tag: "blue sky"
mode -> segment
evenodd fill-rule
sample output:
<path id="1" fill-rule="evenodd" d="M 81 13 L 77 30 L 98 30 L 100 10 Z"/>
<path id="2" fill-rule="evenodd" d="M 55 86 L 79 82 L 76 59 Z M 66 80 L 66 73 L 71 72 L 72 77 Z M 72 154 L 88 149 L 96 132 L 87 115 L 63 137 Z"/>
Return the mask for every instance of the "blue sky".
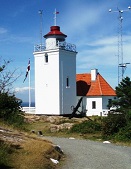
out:
<path id="1" fill-rule="evenodd" d="M 110 13 L 107 11 L 111 8 L 113 10 L 117 10 L 117 6 L 120 9 L 128 9 L 128 6 L 131 6 L 131 0 L 0 0 L 0 56 L 6 60 L 11 59 L 10 69 L 13 70 L 16 68 L 18 72 L 18 74 L 21 73 L 21 77 L 14 84 L 14 90 L 17 91 L 16 95 L 25 101 L 28 101 L 28 80 L 23 83 L 29 58 L 30 58 L 31 62 L 31 75 L 32 99 L 34 102 L 34 55 L 33 57 L 34 44 L 40 43 L 40 16 L 38 13 L 39 10 L 43 10 L 43 35 L 49 32 L 50 26 L 54 25 L 54 19 L 53 13 L 55 8 L 59 11 L 59 15 L 57 15 L 57 25 L 61 26 L 61 31 L 68 36 L 66 40 L 68 43 L 72 43 L 76 45 L 78 54 L 77 55 L 77 73 L 89 73 L 92 68 L 97 68 L 99 72 L 107 81 L 114 89 L 118 82 L 118 75 L 117 71 L 118 67 L 117 54 L 117 41 L 118 13 Z M 123 47 L 124 63 L 128 62 L 131 63 L 131 10 L 128 12 L 123 12 Z M 124 75 L 131 77 L 131 65 L 128 65 Z M 43 42 L 44 44 L 44 37 Z"/>

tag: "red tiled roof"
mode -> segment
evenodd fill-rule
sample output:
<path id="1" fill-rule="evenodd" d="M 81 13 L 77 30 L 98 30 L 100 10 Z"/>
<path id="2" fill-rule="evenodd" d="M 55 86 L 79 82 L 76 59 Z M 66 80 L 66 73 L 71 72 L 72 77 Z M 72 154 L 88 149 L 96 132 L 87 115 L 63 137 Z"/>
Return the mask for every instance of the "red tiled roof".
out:
<path id="1" fill-rule="evenodd" d="M 115 90 L 110 86 L 102 76 L 98 73 L 95 81 L 91 81 L 91 74 L 78 74 L 76 75 L 77 87 L 77 96 L 116 96 Z"/>

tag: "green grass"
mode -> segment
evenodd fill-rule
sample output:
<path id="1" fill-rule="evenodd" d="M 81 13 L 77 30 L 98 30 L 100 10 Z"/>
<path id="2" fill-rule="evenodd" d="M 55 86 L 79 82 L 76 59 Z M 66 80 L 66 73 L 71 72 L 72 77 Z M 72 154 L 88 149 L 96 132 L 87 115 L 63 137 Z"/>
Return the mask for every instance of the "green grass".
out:
<path id="1" fill-rule="evenodd" d="M 27 125 L 27 129 L 31 132 L 31 130 L 34 130 L 36 133 L 36 135 L 38 131 L 42 131 L 43 135 L 48 136 L 64 137 L 68 138 L 70 137 L 74 137 L 80 139 L 88 139 L 96 141 L 100 141 L 109 140 L 113 143 L 118 144 L 116 143 L 123 145 L 131 146 L 131 140 L 125 141 L 127 140 L 121 140 L 115 139 L 115 137 L 110 138 L 108 137 L 106 138 L 105 136 L 103 139 L 102 133 L 100 129 L 100 126 L 102 122 L 102 117 L 98 117 L 94 116 L 96 117 L 91 117 L 91 118 L 94 122 L 89 121 L 88 122 L 86 118 L 85 121 L 80 124 L 73 119 L 72 118 L 70 122 L 73 123 L 71 122 L 75 123 L 74 127 L 70 130 L 66 130 L 66 129 L 62 131 L 56 132 L 51 132 L 50 129 L 49 130 L 51 124 L 49 122 L 43 121 L 38 121 L 31 123 Z M 64 119 L 63 122 L 64 123 L 68 121 L 69 123 L 69 120 Z M 92 127 L 95 121 L 96 124 L 95 127 Z"/>

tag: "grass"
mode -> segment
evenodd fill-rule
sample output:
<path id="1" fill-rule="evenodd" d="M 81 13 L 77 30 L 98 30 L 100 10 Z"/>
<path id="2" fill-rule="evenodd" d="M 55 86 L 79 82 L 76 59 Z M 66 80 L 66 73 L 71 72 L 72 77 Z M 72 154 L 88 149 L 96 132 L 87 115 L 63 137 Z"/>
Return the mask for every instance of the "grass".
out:
<path id="1" fill-rule="evenodd" d="M 9 158 L 10 160 L 10 155 L 13 151 L 14 150 L 10 147 L 12 146 L 6 143 L 1 140 L 0 141 L 0 168 L 10 168 L 8 164 Z"/>
<path id="2" fill-rule="evenodd" d="M 59 153 L 56 152 L 51 145 L 51 144 L 46 141 L 36 139 L 32 139 L 27 141 L 21 145 L 21 149 L 16 151 L 11 158 L 12 161 L 14 165 L 12 166 L 16 169 L 55 169 L 56 166 L 50 161 L 50 158 L 59 159 L 60 157 Z"/>
<path id="3" fill-rule="evenodd" d="M 51 162 L 50 158 L 57 159 L 55 160 L 60 160 L 62 156 L 60 153 L 55 150 L 51 142 L 47 140 L 44 140 L 44 138 L 37 137 L 37 135 L 32 135 L 34 134 L 15 130 L 12 127 L 5 124 L 1 121 L 0 123 L 0 127 L 6 129 L 13 131 L 9 133 L 8 132 L 8 137 L 15 138 L 17 137 L 21 139 L 23 141 L 16 141 L 14 140 L 13 142 L 5 141 L 0 140 L 0 169 L 46 169 L 56 169 L 57 166 Z M 3 135 L 3 139 L 5 136 L 2 131 L 1 133 L 0 131 L 1 139 Z M 7 134 L 6 132 L 6 136 L 7 138 Z"/>
<path id="4" fill-rule="evenodd" d="M 32 130 L 37 131 L 35 132 L 40 131 L 42 131 L 43 135 L 47 136 L 50 135 L 48 136 L 64 137 L 68 138 L 70 137 L 74 137 L 80 139 L 87 139 L 95 141 L 105 141 L 106 139 L 105 137 L 103 140 L 102 136 L 101 131 L 98 131 L 94 133 L 80 133 L 82 132 L 74 133 L 76 132 L 71 133 L 69 130 L 65 130 L 57 132 L 52 132 L 49 130 L 50 126 L 50 123 L 46 121 L 42 122 L 44 121 L 36 121 L 32 123 L 30 123 L 27 127 L 27 129 L 31 131 Z M 118 145 L 131 146 L 131 141 L 122 141 L 124 142 L 117 141 L 114 139 L 110 139 L 109 141 Z M 92 120 L 97 122 L 100 123 L 101 123 L 101 119 L 103 118 L 99 117 L 91 117 Z M 71 119 L 70 121 L 72 124 L 72 122 L 76 124 L 78 124 L 78 120 L 76 123 L 74 119 Z M 68 117 L 67 120 L 65 118 L 63 122 L 63 123 L 67 122 L 67 121 L 68 119 L 68 121 L 69 123 Z"/>

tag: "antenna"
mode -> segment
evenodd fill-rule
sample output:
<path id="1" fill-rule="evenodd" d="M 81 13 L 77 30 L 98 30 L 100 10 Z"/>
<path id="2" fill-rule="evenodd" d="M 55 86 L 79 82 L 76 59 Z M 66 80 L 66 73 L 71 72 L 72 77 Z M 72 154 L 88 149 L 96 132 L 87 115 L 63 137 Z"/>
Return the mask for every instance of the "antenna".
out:
<path id="1" fill-rule="evenodd" d="M 56 15 L 60 13 L 57 11 L 56 12 L 56 8 L 54 14 L 53 12 L 54 16 L 54 26 L 56 26 L 56 19 L 57 19 Z"/>
<path id="2" fill-rule="evenodd" d="M 42 33 L 43 21 L 43 10 L 39 10 L 38 12 L 40 15 L 40 47 L 42 47 Z"/>
<path id="3" fill-rule="evenodd" d="M 119 83 L 122 79 L 123 79 L 125 70 L 127 66 L 127 64 L 131 64 L 129 63 L 123 63 L 123 39 L 122 32 L 123 34 L 122 29 L 123 31 L 122 24 L 123 18 L 122 16 L 123 12 L 127 12 L 131 9 L 130 5 L 127 10 L 120 10 L 117 6 L 117 10 L 113 11 L 111 10 L 113 9 L 109 9 L 109 12 L 117 12 L 118 14 L 118 85 Z"/>

